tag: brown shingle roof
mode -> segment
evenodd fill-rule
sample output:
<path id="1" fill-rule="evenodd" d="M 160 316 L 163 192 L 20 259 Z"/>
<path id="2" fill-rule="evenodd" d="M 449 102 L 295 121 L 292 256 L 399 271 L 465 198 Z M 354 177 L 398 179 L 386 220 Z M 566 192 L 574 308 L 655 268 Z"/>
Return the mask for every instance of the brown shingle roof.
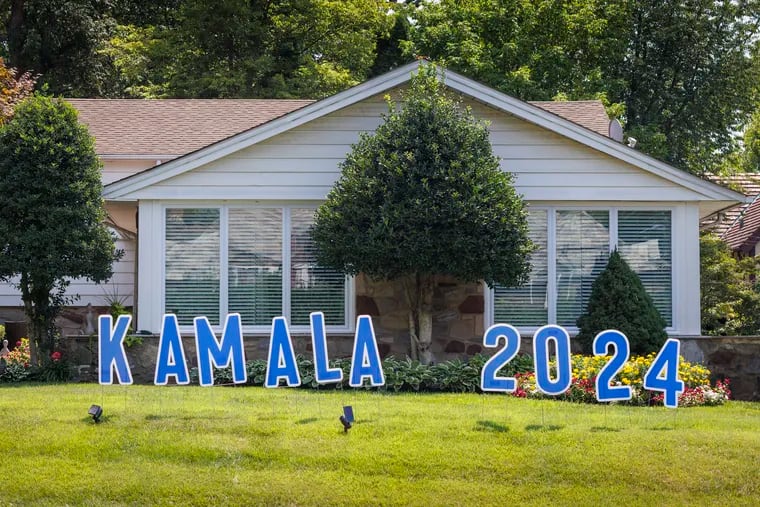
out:
<path id="1" fill-rule="evenodd" d="M 96 149 L 99 155 L 183 155 L 267 122 L 312 103 L 311 100 L 217 99 L 173 99 L 151 100 L 127 99 L 66 99 L 78 110 L 80 120 L 88 126 L 96 141 Z"/>
<path id="2" fill-rule="evenodd" d="M 609 128 L 610 120 L 602 102 L 598 100 L 583 100 L 579 101 L 534 101 L 530 103 L 543 109 L 605 136 L 609 136 Z"/>
<path id="3" fill-rule="evenodd" d="M 712 215 L 703 220 L 699 227 L 703 230 L 708 230 L 727 241 L 726 235 L 735 224 L 738 229 L 744 229 L 738 225 L 737 219 L 743 214 L 747 212 L 750 204 L 744 203 L 722 211 L 716 215 Z M 727 176 L 710 174 L 706 174 L 705 178 L 713 182 L 736 190 L 743 193 L 749 197 L 757 196 L 760 192 L 760 173 L 741 173 Z M 736 240 L 738 233 L 736 229 L 732 232 L 732 237 Z M 760 212 L 758 208 L 754 213 Z"/>
<path id="4" fill-rule="evenodd" d="M 170 99 L 150 100 L 128 99 L 66 99 L 78 110 L 80 120 L 87 125 L 96 142 L 96 149 L 99 155 L 116 155 L 177 156 L 186 154 L 277 118 L 315 102 L 310 100 L 246 99 Z M 601 101 L 576 101 L 572 102 L 530 102 L 541 108 L 591 130 L 607 136 L 609 121 Z"/>
<path id="5" fill-rule="evenodd" d="M 732 249 L 750 255 L 754 255 L 754 248 L 760 239 L 760 195 L 759 195 L 749 204 L 721 237 Z"/>

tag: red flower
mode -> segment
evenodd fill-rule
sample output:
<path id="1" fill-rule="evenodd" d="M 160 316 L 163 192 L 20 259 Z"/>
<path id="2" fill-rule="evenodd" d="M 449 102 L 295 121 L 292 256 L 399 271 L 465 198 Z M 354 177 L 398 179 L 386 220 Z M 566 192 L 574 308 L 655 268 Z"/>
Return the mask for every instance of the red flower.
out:
<path id="1" fill-rule="evenodd" d="M 17 341 L 16 344 L 17 347 L 19 347 L 23 344 L 22 343 L 21 341 Z"/>
<path id="2" fill-rule="evenodd" d="M 58 362 L 59 361 L 61 357 L 61 353 L 57 351 L 56 351 L 51 354 L 51 358 L 54 362 Z"/>

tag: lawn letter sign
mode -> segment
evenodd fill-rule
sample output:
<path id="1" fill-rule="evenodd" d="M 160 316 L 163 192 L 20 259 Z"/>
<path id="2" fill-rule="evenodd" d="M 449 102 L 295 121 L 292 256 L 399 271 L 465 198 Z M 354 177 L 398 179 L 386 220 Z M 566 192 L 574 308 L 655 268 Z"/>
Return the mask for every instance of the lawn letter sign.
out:
<path id="1" fill-rule="evenodd" d="M 233 383 L 246 383 L 247 379 L 241 317 L 234 312 L 226 317 L 221 337 L 217 338 L 207 318 L 198 316 L 194 320 L 195 343 L 198 362 L 199 383 L 203 386 L 212 386 L 214 368 L 231 367 Z M 533 335 L 533 355 L 537 389 L 548 395 L 560 395 L 570 388 L 572 377 L 570 338 L 566 329 L 556 325 L 547 325 L 538 329 Z M 120 315 L 114 324 L 111 315 L 101 315 L 99 319 L 99 383 L 106 385 L 114 384 L 114 373 L 118 384 L 132 384 L 132 376 L 123 343 L 132 317 L 128 315 Z M 481 373 L 481 391 L 513 393 L 518 386 L 515 377 L 500 376 L 499 371 L 518 354 L 520 345 L 520 333 L 509 324 L 495 324 L 484 333 L 483 342 L 485 348 L 499 348 L 485 364 Z M 596 377 L 596 397 L 601 402 L 629 400 L 632 395 L 631 386 L 613 385 L 613 379 L 629 359 L 630 347 L 627 337 L 617 330 L 604 330 L 596 336 L 593 343 L 594 355 L 605 356 L 612 350 L 611 357 Z M 287 321 L 284 317 L 275 317 L 272 322 L 264 386 L 277 389 L 283 381 L 289 388 L 301 385 L 301 378 Z M 384 386 L 385 380 L 375 334 L 370 316 L 362 315 L 357 320 L 349 379 L 349 386 L 360 387 L 367 382 L 372 386 Z M 189 384 L 189 372 L 176 316 L 168 313 L 163 319 L 158 349 L 154 380 L 155 385 L 166 385 L 172 379 L 178 384 Z M 668 338 L 644 377 L 644 388 L 663 392 L 665 407 L 677 407 L 679 393 L 684 392 L 684 383 L 678 377 L 680 341 Z M 323 312 L 310 314 L 311 336 L 316 381 L 320 384 L 343 382 L 343 370 L 329 367 L 327 340 Z M 555 350 L 552 368 L 550 361 L 550 349 Z"/>

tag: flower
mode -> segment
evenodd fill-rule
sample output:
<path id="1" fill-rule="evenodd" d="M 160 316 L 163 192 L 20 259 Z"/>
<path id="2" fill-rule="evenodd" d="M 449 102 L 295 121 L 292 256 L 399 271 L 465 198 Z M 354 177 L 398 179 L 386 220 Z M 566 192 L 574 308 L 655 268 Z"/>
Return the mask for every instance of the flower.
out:
<path id="1" fill-rule="evenodd" d="M 61 358 L 61 353 L 58 351 L 56 351 L 51 354 L 51 358 L 53 362 L 58 362 Z"/>

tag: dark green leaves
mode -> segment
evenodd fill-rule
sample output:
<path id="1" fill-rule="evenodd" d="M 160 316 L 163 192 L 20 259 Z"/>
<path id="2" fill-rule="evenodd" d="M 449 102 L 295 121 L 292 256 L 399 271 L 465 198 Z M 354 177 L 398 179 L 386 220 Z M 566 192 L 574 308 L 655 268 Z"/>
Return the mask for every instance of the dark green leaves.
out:
<path id="1" fill-rule="evenodd" d="M 393 103 L 383 123 L 374 134 L 362 136 L 342 165 L 342 175 L 323 206 L 318 209 L 313 235 L 319 250 L 319 260 L 323 264 L 351 274 L 363 272 L 374 278 L 395 279 L 408 275 L 451 275 L 463 281 L 485 281 L 490 284 L 518 285 L 526 278 L 528 269 L 527 257 L 532 247 L 528 240 L 523 203 L 512 186 L 511 176 L 501 170 L 497 157 L 493 156 L 487 130 L 483 124 L 445 94 L 435 75 L 436 69 L 429 65 L 414 78 L 399 110 Z"/>

